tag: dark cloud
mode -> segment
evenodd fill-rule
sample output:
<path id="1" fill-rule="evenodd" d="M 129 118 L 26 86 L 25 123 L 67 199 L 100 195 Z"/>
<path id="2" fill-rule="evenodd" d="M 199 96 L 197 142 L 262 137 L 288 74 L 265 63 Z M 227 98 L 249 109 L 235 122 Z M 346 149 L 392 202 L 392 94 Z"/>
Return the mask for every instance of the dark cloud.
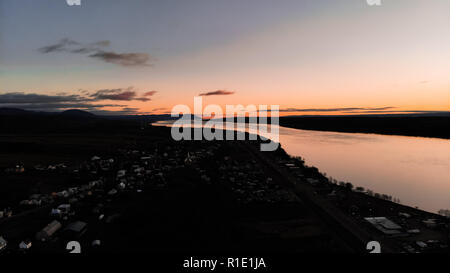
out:
<path id="1" fill-rule="evenodd" d="M 140 109 L 138 108 L 125 107 L 121 109 L 124 111 L 132 111 L 136 112 Z"/>
<path id="2" fill-rule="evenodd" d="M 80 45 L 78 42 L 65 38 L 56 43 L 56 44 L 46 46 L 38 49 L 40 52 L 45 53 L 57 52 L 68 51 L 69 48 L 73 46 L 78 46 Z"/>
<path id="3" fill-rule="evenodd" d="M 145 53 L 117 53 L 109 51 L 108 52 L 104 51 L 99 51 L 94 54 L 88 56 L 92 58 L 97 58 L 109 63 L 117 64 L 123 66 L 150 66 L 150 55 Z"/>
<path id="4" fill-rule="evenodd" d="M 42 53 L 62 52 L 81 53 L 89 53 L 96 52 L 102 50 L 102 48 L 110 46 L 110 41 L 106 40 L 96 42 L 84 45 L 76 41 L 66 38 L 59 41 L 58 43 L 37 49 Z"/>
<path id="5" fill-rule="evenodd" d="M 151 99 L 143 97 L 141 98 L 137 98 L 134 100 L 145 102 L 151 101 Z"/>
<path id="6" fill-rule="evenodd" d="M 129 101 L 133 100 L 136 96 L 136 92 L 134 91 L 123 91 L 120 89 L 116 90 L 100 90 L 90 96 L 98 100 L 118 100 Z"/>
<path id="7" fill-rule="evenodd" d="M 0 94 L 0 104 L 21 103 L 47 103 L 68 102 L 72 102 L 81 101 L 84 99 L 77 95 L 49 95 L 37 94 L 33 93 L 27 94 L 20 92 L 13 92 L 11 93 Z"/>
<path id="8" fill-rule="evenodd" d="M 140 110 L 139 108 L 127 107 L 123 107 L 125 108 L 121 108 L 123 109 L 119 111 L 114 111 L 116 112 L 120 112 L 122 114 L 138 114 L 138 113 L 140 114 L 139 110 Z"/>
<path id="9" fill-rule="evenodd" d="M 126 105 L 112 103 L 110 104 L 99 104 L 98 102 L 105 100 L 118 101 L 139 101 L 146 102 L 151 100 L 147 91 L 142 97 L 131 87 L 128 88 L 106 89 L 99 90 L 92 93 L 85 90 L 79 90 L 80 94 L 68 94 L 64 92 L 60 92 L 55 95 L 49 95 L 33 93 L 14 92 L 4 93 L 0 93 L 0 107 L 17 108 L 28 110 L 54 111 L 72 109 L 80 109 L 92 111 L 100 111 L 101 108 L 108 107 L 126 107 Z M 131 112 L 132 108 L 125 110 Z"/>
<path id="10" fill-rule="evenodd" d="M 145 97 L 150 96 L 152 96 L 156 94 L 158 92 L 156 91 L 148 91 L 144 93 L 144 95 Z"/>
<path id="11" fill-rule="evenodd" d="M 48 95 L 32 93 L 27 94 L 20 92 L 14 92 L 12 93 L 8 93 L 0 94 L 0 107 L 18 108 L 28 110 L 54 111 L 72 109 L 76 109 L 93 110 L 105 107 L 122 107 L 125 105 L 111 104 L 92 104 L 95 100 L 90 98 L 77 95 L 68 95 L 61 93 L 58 95 Z"/>
<path id="12" fill-rule="evenodd" d="M 133 66 L 151 66 L 150 62 L 152 58 L 149 54 L 145 53 L 117 53 L 113 51 L 105 51 L 104 48 L 110 46 L 111 42 L 107 40 L 100 41 L 88 44 L 83 44 L 66 38 L 61 40 L 55 44 L 39 48 L 38 50 L 42 53 L 65 52 L 73 53 L 78 54 L 90 54 L 86 56 L 93 58 L 101 60 L 105 62 L 119 65 L 128 67 Z"/>
<path id="13" fill-rule="evenodd" d="M 199 96 L 205 96 L 222 95 L 231 95 L 235 93 L 234 91 L 220 90 L 215 90 L 217 91 L 212 91 L 199 94 Z"/>
<path id="14" fill-rule="evenodd" d="M 135 91 L 131 88 L 124 89 L 118 88 L 120 89 L 107 89 L 99 90 L 96 92 L 90 95 L 91 98 L 95 100 L 108 100 L 129 101 L 134 100 L 146 102 L 152 100 L 149 98 L 145 97 L 145 93 L 143 97 L 137 97 L 138 95 L 136 91 Z"/>
<path id="15" fill-rule="evenodd" d="M 104 107 L 124 107 L 124 105 L 112 104 L 100 104 L 78 103 L 28 103 L 24 104 L 0 104 L 0 108 L 6 107 L 9 108 L 17 108 L 27 110 L 43 111 L 47 111 L 51 112 L 54 111 L 58 111 L 72 109 L 79 109 L 91 111 L 98 110 Z"/>

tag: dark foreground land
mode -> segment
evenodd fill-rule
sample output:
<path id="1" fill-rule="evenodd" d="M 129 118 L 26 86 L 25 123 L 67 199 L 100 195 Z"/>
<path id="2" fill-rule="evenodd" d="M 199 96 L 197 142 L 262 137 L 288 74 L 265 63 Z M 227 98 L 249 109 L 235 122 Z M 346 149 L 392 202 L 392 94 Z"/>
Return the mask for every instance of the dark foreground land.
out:
<path id="1" fill-rule="evenodd" d="M 34 133 L 3 133 L 0 138 L 3 149 L 0 155 L 0 211 L 4 212 L 0 220 L 0 235 L 8 244 L 1 249 L 2 253 L 27 252 L 66 252 L 67 242 L 74 240 L 80 242 L 83 253 L 104 252 L 263 253 L 334 252 L 365 252 L 368 241 L 380 241 L 383 252 L 449 252 L 450 223 L 446 218 L 378 198 L 346 185 L 335 184 L 324 176 L 315 168 L 305 166 L 302 160 L 289 157 L 282 149 L 272 152 L 260 153 L 258 141 L 171 141 L 169 128 L 141 126 L 139 122 L 130 121 L 111 126 L 97 119 L 97 126 L 84 127 L 83 123 L 59 133 L 39 131 L 39 125 Z M 387 223 L 385 231 L 369 223 L 365 218 L 383 216 L 396 224 Z M 37 233 L 52 221 L 58 221 L 61 227 L 36 237 Z M 67 228 L 76 222 L 86 224 L 86 229 L 80 230 Z M 30 249 L 18 247 L 22 241 L 31 242 Z M 61 205 L 67 209 L 56 210 Z"/>
<path id="2" fill-rule="evenodd" d="M 39 142 L 45 146 L 55 142 L 55 146 L 42 160 L 47 161 L 36 165 L 36 155 L 18 154 L 25 168 L 24 172 L 6 171 L 2 173 L 2 206 L 11 208 L 13 215 L 0 220 L 0 233 L 8 242 L 8 248 L 4 251 L 16 252 L 21 241 L 30 240 L 34 243 L 28 252 L 65 252 L 68 240 L 80 241 L 85 252 L 215 252 L 233 251 L 274 252 L 352 252 L 355 246 L 347 243 L 317 215 L 309 209 L 295 194 L 281 175 L 266 167 L 245 147 L 251 143 L 215 142 L 175 142 L 143 136 L 134 136 L 132 141 L 124 142 L 113 150 L 110 143 L 102 154 L 99 150 L 87 152 L 84 160 L 79 157 L 67 158 L 59 147 L 62 139 L 68 138 L 74 148 L 88 148 L 82 142 L 94 143 L 99 138 L 106 143 L 118 138 L 79 135 L 75 144 L 73 136 L 38 135 L 26 138 L 27 142 Z M 63 226 L 44 243 L 36 239 L 36 233 L 53 220 L 59 221 Z M 63 228 L 76 221 L 81 221 L 88 224 L 87 233 L 68 236 Z M 62 204 L 71 204 L 70 212 L 51 216 L 51 210 Z M 95 239 L 103 242 L 97 247 L 90 246 Z M 24 204 L 23 200 L 39 200 L 39 204 L 29 202 Z M 19 143 L 25 138 L 15 138 L 12 142 Z M 54 164 L 49 164 L 54 155 Z M 100 159 L 92 158 L 96 154 Z M 48 169 L 49 165 L 57 167 Z"/>
<path id="3" fill-rule="evenodd" d="M 337 116 L 324 116 L 322 117 L 314 116 L 308 117 L 280 117 L 280 125 L 292 128 L 309 130 L 330 131 L 354 133 L 369 133 L 394 135 L 429 137 L 450 139 L 450 116 L 345 116 L 341 117 Z"/>

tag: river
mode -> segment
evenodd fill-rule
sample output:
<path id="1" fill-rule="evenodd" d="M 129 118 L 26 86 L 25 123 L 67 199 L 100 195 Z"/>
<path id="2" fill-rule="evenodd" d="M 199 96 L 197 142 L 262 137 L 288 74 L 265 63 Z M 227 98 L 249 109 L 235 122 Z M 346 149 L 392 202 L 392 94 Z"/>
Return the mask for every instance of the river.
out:
<path id="1" fill-rule="evenodd" d="M 283 127 L 279 127 L 279 141 L 287 153 L 293 156 L 301 156 L 309 166 L 315 166 L 323 173 L 338 180 L 352 183 L 355 187 L 360 186 L 378 193 L 387 194 L 400 199 L 401 203 L 435 213 L 440 209 L 450 209 L 450 140 L 433 138 L 398 136 L 371 134 L 328 132 L 322 131 L 302 130 Z M 157 125 L 171 126 L 171 122 L 158 122 Z M 267 137 L 272 138 L 271 134 L 262 134 Z"/>

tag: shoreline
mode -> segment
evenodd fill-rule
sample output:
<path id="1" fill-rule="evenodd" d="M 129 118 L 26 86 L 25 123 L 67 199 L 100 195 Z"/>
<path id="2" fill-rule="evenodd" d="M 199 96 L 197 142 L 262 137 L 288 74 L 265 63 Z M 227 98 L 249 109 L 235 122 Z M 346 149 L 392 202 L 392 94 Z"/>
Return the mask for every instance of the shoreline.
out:
<path id="1" fill-rule="evenodd" d="M 325 132 L 336 133 L 357 134 L 373 135 L 390 136 L 408 137 L 419 138 L 435 139 L 444 140 L 449 140 L 450 142 L 450 137 L 425 136 L 417 135 L 398 134 L 390 133 L 371 132 L 355 131 L 334 130 L 326 129 L 311 129 L 296 127 L 286 125 L 282 125 L 280 124 L 279 126 L 284 128 L 301 130 L 310 131 Z"/>
<path id="2" fill-rule="evenodd" d="M 365 187 L 364 192 L 361 192 L 361 194 L 369 195 L 380 200 L 390 201 L 384 198 L 391 197 L 394 204 L 401 205 L 429 213 L 439 215 L 438 210 L 445 209 L 447 208 L 437 208 L 436 210 L 430 209 L 426 209 L 422 208 L 420 204 L 413 202 L 401 203 L 402 196 L 393 195 L 392 191 L 386 190 L 379 190 L 373 189 L 373 186 L 366 186 L 359 184 L 354 184 L 354 188 L 360 188 L 363 186 Z M 393 136 L 410 137 L 412 136 L 394 135 L 389 135 L 373 133 L 369 133 L 353 132 L 355 133 L 318 130 L 314 130 L 302 129 L 287 127 L 281 125 L 279 126 L 289 129 L 304 130 L 309 131 L 324 132 L 328 132 L 348 134 L 365 134 L 370 135 L 370 134 L 382 136 Z M 282 150 L 292 158 L 298 157 L 294 153 L 290 153 L 284 148 L 286 148 L 280 140 L 280 149 Z M 173 123 L 167 123 L 163 122 L 154 124 L 155 126 L 159 126 L 171 128 Z M 324 172 L 323 167 L 318 168 L 316 163 L 308 167 L 317 168 L 320 173 L 327 173 L 327 171 Z M 426 137 L 414 136 L 418 138 L 435 139 L 431 137 Z M 335 181 L 335 183 L 345 183 L 340 181 Z M 351 180 L 348 182 L 354 183 L 356 182 Z M 327 176 L 327 180 L 332 178 Z M 224 131 L 227 129 L 220 129 Z M 304 157 L 301 154 L 300 157 Z"/>

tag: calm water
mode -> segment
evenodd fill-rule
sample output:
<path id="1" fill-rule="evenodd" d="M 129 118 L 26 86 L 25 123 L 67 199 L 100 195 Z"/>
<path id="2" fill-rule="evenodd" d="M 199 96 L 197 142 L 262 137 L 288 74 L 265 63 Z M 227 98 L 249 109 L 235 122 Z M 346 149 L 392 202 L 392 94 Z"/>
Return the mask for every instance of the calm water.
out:
<path id="1" fill-rule="evenodd" d="M 436 212 L 440 209 L 450 209 L 450 140 L 428 138 L 379 135 L 371 134 L 345 133 L 326 132 L 294 129 L 279 127 L 279 138 L 281 145 L 290 155 L 299 156 L 305 159 L 307 165 L 316 167 L 322 172 L 340 181 L 350 182 L 356 186 L 361 186 L 379 193 L 387 194 L 400 199 L 402 204 L 418 207 L 427 211 Z M 160 123 L 167 125 L 171 123 Z"/>

